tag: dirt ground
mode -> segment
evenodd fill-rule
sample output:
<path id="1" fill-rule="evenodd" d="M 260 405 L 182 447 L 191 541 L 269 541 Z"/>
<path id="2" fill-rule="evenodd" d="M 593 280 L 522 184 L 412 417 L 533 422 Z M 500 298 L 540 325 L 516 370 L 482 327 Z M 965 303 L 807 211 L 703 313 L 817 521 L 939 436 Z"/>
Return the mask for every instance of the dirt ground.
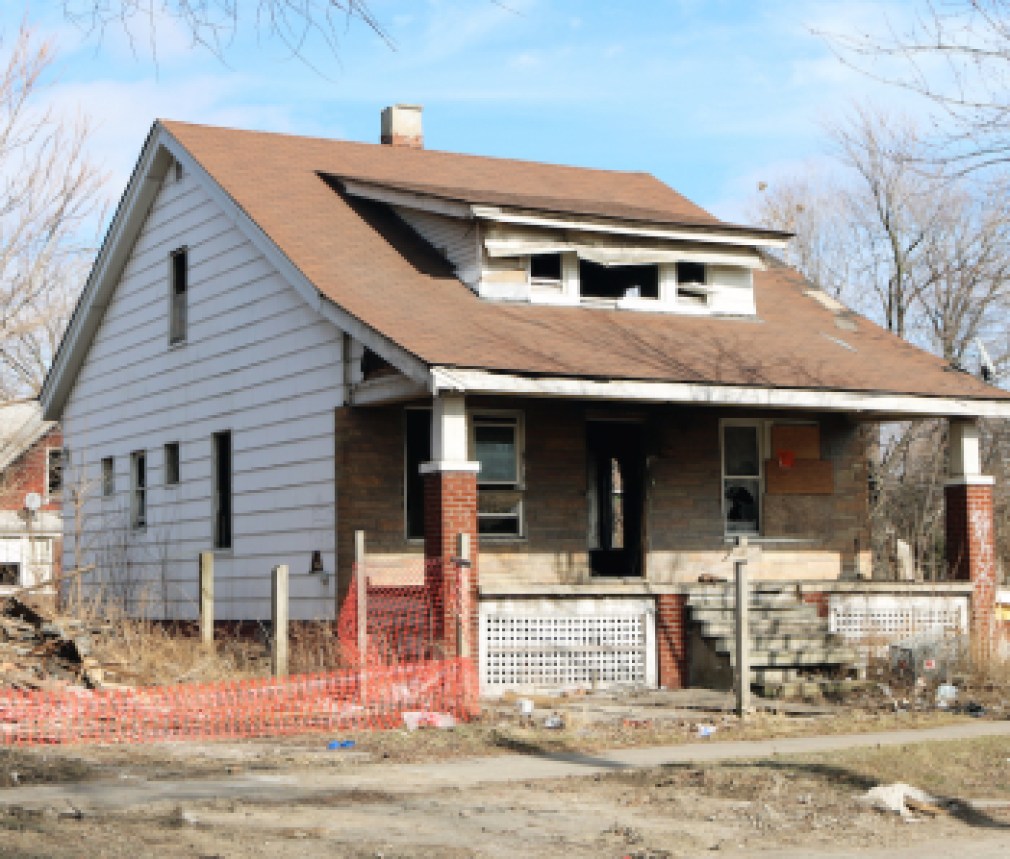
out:
<path id="1" fill-rule="evenodd" d="M 970 717 L 931 713 L 802 710 L 788 714 L 764 713 L 741 727 L 734 717 L 703 708 L 690 710 L 640 700 L 631 708 L 605 700 L 538 710 L 533 724 L 523 723 L 510 703 L 489 709 L 483 722 L 447 730 L 394 731 L 339 737 L 356 743 L 352 748 L 328 749 L 329 736 L 197 745 L 0 749 L 0 784 L 19 791 L 34 785 L 85 784 L 85 791 L 166 779 L 197 786 L 221 777 L 254 778 L 264 788 L 255 798 L 214 795 L 109 808 L 82 801 L 0 807 L 0 856 L 25 857 L 267 857 L 349 856 L 354 857 L 639 857 L 872 855 L 924 857 L 962 842 L 971 846 L 964 856 L 1010 855 L 1010 741 L 1005 737 L 852 750 L 827 754 L 666 766 L 553 779 L 495 781 L 463 787 L 400 781 L 406 763 L 434 767 L 457 757 L 480 757 L 490 773 L 518 755 L 546 756 L 569 751 L 590 756 L 603 748 L 889 729 L 971 721 Z M 909 823 L 856 802 L 870 786 L 904 781 L 954 803 Z M 295 788 L 322 774 L 348 777 L 308 796 Z M 543 716 L 558 712 L 564 727 L 546 729 Z M 354 787 L 352 775 L 375 774 L 368 788 Z"/>

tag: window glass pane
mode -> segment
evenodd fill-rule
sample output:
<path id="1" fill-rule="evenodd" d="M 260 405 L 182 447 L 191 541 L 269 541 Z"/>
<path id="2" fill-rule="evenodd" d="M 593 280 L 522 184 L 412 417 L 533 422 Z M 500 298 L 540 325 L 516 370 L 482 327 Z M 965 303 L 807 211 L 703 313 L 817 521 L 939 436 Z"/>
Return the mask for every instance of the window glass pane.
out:
<path id="1" fill-rule="evenodd" d="M 758 502 L 760 490 L 759 479 L 727 479 L 724 484 L 727 526 L 727 531 L 731 533 L 755 533 L 759 531 L 759 506 Z"/>
<path id="2" fill-rule="evenodd" d="M 706 267 L 703 263 L 689 262 L 677 262 L 677 278 L 678 284 L 685 285 L 704 285 L 706 282 Z"/>
<path id="3" fill-rule="evenodd" d="M 474 429 L 476 457 L 481 466 L 478 478 L 479 482 L 517 482 L 515 431 L 515 425 L 489 424 L 477 424 Z"/>
<path id="4" fill-rule="evenodd" d="M 757 428 L 752 426 L 724 426 L 724 472 L 726 476 L 752 476 L 757 477 L 760 473 Z"/>
<path id="5" fill-rule="evenodd" d="M 478 520 L 478 533 L 482 536 L 519 536 L 519 519 L 515 517 L 480 516 Z"/>

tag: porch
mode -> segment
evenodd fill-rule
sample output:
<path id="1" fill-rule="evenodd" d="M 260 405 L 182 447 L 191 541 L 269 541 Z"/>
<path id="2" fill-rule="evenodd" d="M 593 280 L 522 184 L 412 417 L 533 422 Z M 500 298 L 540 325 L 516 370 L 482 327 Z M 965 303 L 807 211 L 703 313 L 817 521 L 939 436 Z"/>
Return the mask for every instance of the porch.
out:
<path id="1" fill-rule="evenodd" d="M 864 415 L 807 409 L 748 409 L 685 404 L 594 402 L 588 400 L 444 395 L 435 398 L 343 410 L 337 414 L 339 552 L 353 545 L 353 530 L 367 532 L 370 557 L 385 568 L 418 568 L 418 562 L 453 564 L 457 534 L 469 534 L 480 615 L 479 648 L 484 689 L 536 685 L 551 687 L 629 683 L 676 688 L 692 683 L 689 597 L 702 586 L 732 579 L 731 552 L 740 534 L 750 537 L 749 576 L 758 585 L 786 587 L 820 611 L 832 635 L 853 637 L 932 630 L 933 609 L 917 614 L 911 609 L 956 598 L 959 630 L 984 630 L 992 617 L 996 571 L 992 545 L 991 481 L 978 474 L 977 438 L 969 421 L 952 421 L 951 485 L 948 491 L 948 539 L 955 582 L 924 585 L 873 581 L 868 512 L 867 440 L 874 423 Z M 977 535 L 988 509 L 988 544 Z M 856 594 L 865 597 L 863 610 L 852 608 Z"/>

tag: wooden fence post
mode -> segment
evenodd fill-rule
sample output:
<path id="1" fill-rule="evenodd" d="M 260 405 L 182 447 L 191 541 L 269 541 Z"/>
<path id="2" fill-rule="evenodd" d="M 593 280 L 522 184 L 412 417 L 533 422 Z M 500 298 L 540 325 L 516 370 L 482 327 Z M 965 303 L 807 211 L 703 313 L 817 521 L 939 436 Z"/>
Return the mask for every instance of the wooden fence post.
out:
<path id="1" fill-rule="evenodd" d="M 213 569 L 214 557 L 212 552 L 200 552 L 199 559 L 199 617 L 201 642 L 205 647 L 212 648 L 214 639 L 214 574 Z"/>
<path id="2" fill-rule="evenodd" d="M 288 674 L 288 624 L 289 614 L 288 595 L 288 569 L 287 565 L 274 566 L 272 573 L 272 619 L 273 631 L 272 654 L 272 670 L 274 676 L 283 676 Z"/>
<path id="3" fill-rule="evenodd" d="M 355 571 L 357 622 L 357 642 L 359 657 L 359 663 L 363 667 L 365 662 L 367 642 L 367 580 L 365 558 L 365 532 L 359 529 L 355 534 Z"/>

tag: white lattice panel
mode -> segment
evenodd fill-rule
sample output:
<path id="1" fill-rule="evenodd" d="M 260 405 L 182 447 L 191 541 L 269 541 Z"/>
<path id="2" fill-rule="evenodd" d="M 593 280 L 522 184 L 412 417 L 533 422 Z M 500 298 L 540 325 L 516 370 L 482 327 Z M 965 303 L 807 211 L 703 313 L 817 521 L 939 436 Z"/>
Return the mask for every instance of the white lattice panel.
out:
<path id="1" fill-rule="evenodd" d="M 556 689 L 622 684 L 655 685 L 654 609 L 651 601 L 606 599 L 596 600 L 513 599 L 482 602 L 480 623 L 480 670 L 482 693 L 491 694 L 509 689 Z"/>
<path id="2" fill-rule="evenodd" d="M 913 596 L 885 594 L 862 595 L 850 594 L 831 594 L 829 598 L 829 630 L 855 642 L 882 644 L 921 633 L 951 634 L 963 634 L 968 632 L 968 598 L 964 596 Z"/>

